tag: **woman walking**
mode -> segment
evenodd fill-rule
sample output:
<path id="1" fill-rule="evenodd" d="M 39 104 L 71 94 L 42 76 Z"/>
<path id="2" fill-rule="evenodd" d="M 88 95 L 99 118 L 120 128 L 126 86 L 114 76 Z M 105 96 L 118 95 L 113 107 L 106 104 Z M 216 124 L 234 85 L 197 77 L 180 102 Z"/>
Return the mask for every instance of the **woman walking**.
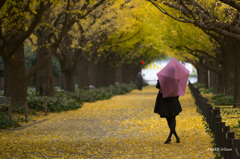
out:
<path id="1" fill-rule="evenodd" d="M 176 117 L 182 110 L 179 100 L 178 101 L 179 96 L 183 96 L 185 92 L 186 86 L 190 71 L 188 70 L 174 58 L 172 58 L 170 62 L 161 70 L 157 73 L 157 75 L 158 79 L 156 87 L 160 90 L 159 91 L 156 102 L 154 112 L 159 114 L 161 118 L 162 117 L 166 118 L 170 129 L 170 133 L 165 143 L 166 144 L 171 142 L 171 137 L 173 133 L 176 138 L 176 142 L 179 143 L 180 141 L 175 129 L 176 127 Z"/>
<path id="2" fill-rule="evenodd" d="M 142 87 L 143 79 L 141 75 L 141 72 L 139 72 L 136 78 L 136 83 L 139 90 L 142 90 Z"/>
<path id="3" fill-rule="evenodd" d="M 161 88 L 159 82 L 160 81 L 157 81 L 156 88 L 160 89 L 159 90 L 156 101 L 154 111 L 154 113 L 158 113 L 159 114 L 161 118 L 166 118 L 170 131 L 169 135 L 165 143 L 166 144 L 170 143 L 172 135 L 173 133 L 176 139 L 176 143 L 180 143 L 180 138 L 179 138 L 175 129 L 176 127 L 176 117 L 182 110 L 180 103 L 178 99 L 179 98 L 178 96 L 174 97 L 171 97 L 163 98 Z"/>

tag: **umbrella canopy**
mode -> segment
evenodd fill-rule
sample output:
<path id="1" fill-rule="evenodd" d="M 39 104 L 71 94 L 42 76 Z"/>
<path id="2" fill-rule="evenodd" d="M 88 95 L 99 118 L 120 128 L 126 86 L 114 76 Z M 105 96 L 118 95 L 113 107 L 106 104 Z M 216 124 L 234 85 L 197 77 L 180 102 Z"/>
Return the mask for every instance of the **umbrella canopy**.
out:
<path id="1" fill-rule="evenodd" d="M 188 70 L 174 58 L 172 58 L 170 62 L 160 71 L 157 74 L 163 97 L 163 98 L 170 97 L 178 96 L 182 96 L 184 95 L 190 71 Z"/>

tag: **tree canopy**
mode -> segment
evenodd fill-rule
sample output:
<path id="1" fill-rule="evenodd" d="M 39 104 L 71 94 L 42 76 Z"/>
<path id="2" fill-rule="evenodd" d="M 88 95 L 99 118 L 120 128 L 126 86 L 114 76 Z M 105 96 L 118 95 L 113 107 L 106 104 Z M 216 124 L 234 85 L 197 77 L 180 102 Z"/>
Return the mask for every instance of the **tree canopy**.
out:
<path id="1" fill-rule="evenodd" d="M 67 73 L 66 77 L 75 74 L 78 64 L 80 58 L 84 58 L 92 67 L 92 64 L 101 65 L 105 63 L 115 68 L 124 63 L 135 66 L 138 69 L 145 66 L 140 62 L 145 60 L 145 65 L 156 59 L 163 58 L 167 56 L 174 57 L 182 61 L 187 61 L 200 66 L 205 69 L 211 69 L 220 75 L 223 70 L 221 66 L 228 66 L 225 56 L 227 47 L 223 47 L 226 42 L 226 38 L 231 39 L 235 47 L 240 40 L 239 35 L 239 6 L 238 1 L 221 0 L 199 1 L 189 0 L 191 1 L 173 0 L 169 1 L 161 0 L 147 0 L 143 1 L 133 0 L 86 0 L 82 1 L 68 0 L 55 0 L 47 1 L 43 0 L 39 1 L 33 0 L 28 1 L 22 0 L 15 1 L 11 0 L 7 1 L 3 0 L 0 4 L 0 54 L 6 67 L 5 72 L 11 73 L 6 76 L 8 83 L 11 87 L 18 88 L 19 81 L 12 82 L 13 79 L 21 79 L 26 91 L 27 80 L 46 65 L 46 61 L 50 62 L 51 56 L 54 55 L 60 63 L 62 73 Z M 38 59 L 35 65 L 26 69 L 24 58 L 30 53 L 37 54 Z M 19 94 L 8 90 L 6 95 L 13 96 Z M 71 87 L 70 91 L 74 90 L 74 83 Z M 234 54 L 235 60 L 238 59 L 238 55 Z M 26 93 L 24 97 L 26 100 Z"/>

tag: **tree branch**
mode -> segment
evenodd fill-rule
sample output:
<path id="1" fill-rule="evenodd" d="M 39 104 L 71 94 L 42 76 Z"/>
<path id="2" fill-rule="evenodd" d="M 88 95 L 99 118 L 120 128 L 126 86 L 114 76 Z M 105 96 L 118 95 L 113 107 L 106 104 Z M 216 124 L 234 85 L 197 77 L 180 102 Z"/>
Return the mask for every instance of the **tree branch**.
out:
<path id="1" fill-rule="evenodd" d="M 232 0 L 218 0 L 220 1 L 226 4 L 227 4 L 232 7 L 238 10 L 239 12 L 240 10 L 240 3 L 237 3 Z"/>
<path id="2" fill-rule="evenodd" d="M 156 8 L 164 14 L 168 16 L 177 21 L 187 23 L 193 23 L 193 22 L 189 20 L 182 17 L 178 18 L 173 16 L 169 13 L 163 8 L 159 5 L 151 0 L 146 0 L 152 3 Z"/>
<path id="3" fill-rule="evenodd" d="M 70 30 L 70 28 L 66 28 L 69 26 L 67 26 L 69 14 L 70 4 L 70 0 L 67 1 L 67 5 L 66 9 L 64 22 L 62 28 L 62 30 L 58 39 L 57 43 L 59 46 L 64 36 L 67 34 L 68 30 Z"/>
<path id="4" fill-rule="evenodd" d="M 208 53 L 202 50 L 197 49 L 193 49 L 193 50 L 189 48 L 186 46 L 183 47 L 188 50 L 190 52 L 198 52 L 214 60 L 215 61 L 217 61 L 216 57 L 213 56 L 208 54 Z"/>
<path id="5" fill-rule="evenodd" d="M 213 31 L 221 35 L 226 36 L 233 39 L 239 41 L 240 43 L 240 36 L 237 34 L 231 33 L 231 31 L 223 30 L 221 29 L 223 28 L 218 28 L 213 26 L 215 25 L 208 25 L 208 26 L 202 23 L 198 22 L 194 22 L 194 25 L 199 27 L 200 28 L 204 30 Z"/>
<path id="6" fill-rule="evenodd" d="M 32 67 L 28 70 L 26 72 L 26 78 L 30 79 L 28 78 L 30 78 L 35 74 L 36 74 L 37 71 L 42 68 L 43 65 L 49 60 L 52 55 L 52 53 L 54 53 L 56 51 L 57 47 L 55 46 L 50 46 L 52 47 L 48 48 L 47 52 L 49 53 L 45 56 Z"/>
<path id="7" fill-rule="evenodd" d="M 205 33 L 215 40 L 219 45 L 222 45 L 223 41 L 223 40 L 222 36 L 217 33 L 205 30 L 203 30 L 204 32 Z"/>
<path id="8" fill-rule="evenodd" d="M 2 33 L 2 25 L 0 25 L 0 41 L 1 39 L 0 44 L 0 50 L 2 50 L 6 44 L 7 42 L 7 41 L 4 37 Z"/>
<path id="9" fill-rule="evenodd" d="M 6 0 L 1 0 L 0 3 L 0 10 L 1 10 L 3 6 L 6 2 Z"/>
<path id="10" fill-rule="evenodd" d="M 141 32 L 142 28 L 140 28 L 137 32 L 128 38 L 121 41 L 116 42 L 116 44 L 123 43 L 134 38 L 136 36 Z"/>
<path id="11" fill-rule="evenodd" d="M 94 4 L 94 6 L 90 9 L 83 15 L 79 14 L 78 18 L 79 17 L 81 19 L 85 18 L 85 17 L 91 13 L 91 12 L 97 8 L 107 0 L 100 0 L 98 3 Z M 86 9 L 86 8 L 85 7 L 85 9 Z"/>
<path id="12" fill-rule="evenodd" d="M 50 3 L 49 3 L 45 5 L 44 6 L 44 2 L 41 1 L 40 3 L 40 7 L 36 15 L 35 14 L 35 18 L 32 22 L 30 26 L 27 31 L 26 31 L 22 34 L 16 38 L 8 42 L 11 47 L 8 52 L 8 56 L 11 56 L 21 45 L 33 32 L 38 24 L 39 24 L 39 20 L 40 21 L 43 14 L 51 5 Z"/>
<path id="13" fill-rule="evenodd" d="M 184 1 L 181 0 L 180 2 L 175 2 L 184 7 L 183 14 L 187 17 L 191 16 L 193 20 L 192 23 L 196 26 L 204 30 L 211 31 L 213 31 L 221 35 L 226 36 L 235 40 L 240 41 L 240 28 L 237 26 L 232 26 L 231 24 L 227 23 L 221 22 L 218 17 L 211 15 L 209 11 L 205 9 L 198 3 L 194 0 Z M 174 9 L 178 9 L 180 8 L 176 5 L 178 4 L 170 4 L 166 2 L 166 3 L 163 4 Z M 179 21 L 177 18 L 173 18 L 173 16 L 168 13 L 166 14 L 165 11 L 160 8 L 160 10 L 161 12 L 176 20 Z M 194 8 L 195 11 L 193 11 L 189 9 L 190 7 Z M 153 0 L 147 0 L 153 3 L 154 4 Z M 231 0 L 224 0 L 230 2 Z M 188 3 L 187 4 L 187 5 L 183 3 L 184 2 Z M 158 7 L 156 4 L 154 6 Z"/>
<path id="14" fill-rule="evenodd" d="M 31 37 L 28 38 L 28 40 L 33 44 L 31 45 L 37 46 L 37 43 L 36 45 Z"/>
<path id="15" fill-rule="evenodd" d="M 209 69 L 217 74 L 220 74 L 220 70 L 212 65 L 211 64 L 207 64 L 204 62 L 202 61 L 206 61 L 204 59 L 199 56 L 195 56 L 195 54 L 191 54 L 190 52 L 190 54 L 198 58 L 199 60 L 199 62 L 196 61 L 194 62 L 187 57 L 185 56 L 181 53 L 177 54 L 181 56 L 186 59 L 188 60 L 186 61 L 188 61 L 194 65 L 196 66 L 200 66 L 199 65 L 207 69 Z"/>

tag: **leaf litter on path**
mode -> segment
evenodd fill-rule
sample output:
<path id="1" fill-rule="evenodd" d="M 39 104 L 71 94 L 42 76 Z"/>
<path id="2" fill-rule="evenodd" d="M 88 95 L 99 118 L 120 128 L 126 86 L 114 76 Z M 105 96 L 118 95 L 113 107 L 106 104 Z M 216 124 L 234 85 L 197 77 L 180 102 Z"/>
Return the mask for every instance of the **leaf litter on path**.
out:
<path id="1" fill-rule="evenodd" d="M 179 98 L 183 110 L 176 119 L 177 123 L 176 130 L 182 142 L 177 144 L 173 135 L 171 144 L 163 144 L 167 138 L 169 131 L 166 120 L 153 113 L 153 111 L 158 90 L 153 86 L 144 87 L 142 91 L 135 90 L 125 95 L 115 96 L 108 100 L 99 101 L 92 103 L 85 103 L 81 109 L 60 113 L 49 117 L 50 119 L 42 123 L 20 130 L 10 132 L 6 131 L 0 132 L 0 158 L 67 158 L 91 158 L 98 159 L 102 158 L 106 159 L 119 158 L 131 158 L 136 159 L 141 158 L 145 159 L 156 158 L 167 159 L 171 158 L 182 159 L 201 159 L 214 158 L 214 153 L 208 150 L 214 146 L 211 144 L 212 138 L 206 133 L 202 120 L 202 116 L 196 112 L 196 107 L 190 93 L 187 87 L 185 96 Z"/>

